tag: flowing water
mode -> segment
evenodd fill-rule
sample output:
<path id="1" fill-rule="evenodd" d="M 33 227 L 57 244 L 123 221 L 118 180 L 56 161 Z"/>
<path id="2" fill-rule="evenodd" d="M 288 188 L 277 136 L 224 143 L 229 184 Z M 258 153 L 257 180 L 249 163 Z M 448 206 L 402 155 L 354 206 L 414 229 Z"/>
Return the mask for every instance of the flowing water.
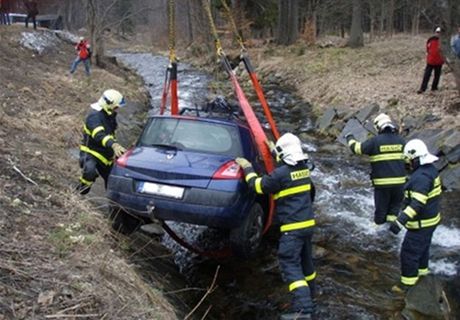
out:
<path id="1" fill-rule="evenodd" d="M 309 114 L 309 105 L 275 84 L 266 86 L 267 97 L 273 113 L 280 126 L 280 131 L 290 130 L 302 136 L 316 167 L 312 174 L 318 192 L 315 207 L 318 223 L 315 238 L 315 261 L 318 276 L 317 280 L 320 290 L 317 300 L 317 319 L 394 319 L 404 304 L 402 298 L 395 297 L 390 291 L 391 286 L 399 281 L 399 250 L 404 234 L 394 236 L 387 230 L 388 226 L 376 226 L 373 222 L 373 191 L 369 181 L 368 164 L 364 159 L 350 155 L 346 147 L 327 142 L 311 132 L 313 120 Z M 193 287 L 207 288 L 217 274 L 216 287 L 195 313 L 201 316 L 211 306 L 207 319 L 278 319 L 280 313 L 288 306 L 289 300 L 278 269 L 276 254 L 277 232 L 270 232 L 265 238 L 259 255 L 248 261 L 242 261 L 230 258 L 218 261 L 200 257 L 185 250 L 165 236 L 162 241 L 164 245 L 174 252 L 175 263 Z M 434 234 L 431 254 L 430 269 L 443 283 L 451 304 L 453 318 L 460 317 L 460 308 L 458 300 L 460 293 L 460 220 L 458 213 L 460 192 L 444 193 L 442 207 L 443 221 Z M 151 95 L 152 112 L 157 114 L 160 103 L 165 71 L 168 62 L 166 58 L 149 54 L 115 53 L 116 58 L 142 76 Z M 208 93 L 210 76 L 181 63 L 179 67 L 179 95 L 180 107 L 192 107 L 203 104 Z M 219 232 L 204 227 L 173 223 L 173 228 L 191 242 L 206 246 L 214 246 L 221 242 L 222 236 Z M 282 113 L 300 107 L 308 114 L 299 118 L 298 113 L 290 112 L 287 118 L 281 119 Z"/>

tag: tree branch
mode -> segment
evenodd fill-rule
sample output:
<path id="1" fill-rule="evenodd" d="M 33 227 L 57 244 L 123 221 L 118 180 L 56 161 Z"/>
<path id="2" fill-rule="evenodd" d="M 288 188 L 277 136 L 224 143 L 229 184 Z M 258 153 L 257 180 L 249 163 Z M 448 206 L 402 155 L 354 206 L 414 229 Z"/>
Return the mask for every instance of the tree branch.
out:
<path id="1" fill-rule="evenodd" d="M 184 319 L 185 320 L 189 319 L 193 313 L 197 310 L 199 306 L 203 303 L 207 296 L 211 294 L 217 287 L 215 285 L 219 271 L 220 267 L 220 264 L 216 269 L 213 280 L 210 286 L 207 291 L 200 300 L 194 308 L 189 312 Z M 210 308 L 209 307 L 206 313 L 209 312 Z"/>

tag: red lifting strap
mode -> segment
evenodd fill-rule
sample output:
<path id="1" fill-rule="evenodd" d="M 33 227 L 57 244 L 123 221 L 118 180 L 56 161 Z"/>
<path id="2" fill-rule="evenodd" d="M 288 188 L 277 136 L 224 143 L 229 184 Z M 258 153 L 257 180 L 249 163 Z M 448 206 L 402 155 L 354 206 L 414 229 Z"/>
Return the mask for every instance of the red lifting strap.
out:
<path id="1" fill-rule="evenodd" d="M 174 62 L 170 65 L 172 65 L 171 72 L 171 115 L 178 115 L 179 113 L 178 103 L 177 84 L 177 64 L 178 63 Z"/>
<path id="2" fill-rule="evenodd" d="M 255 90 L 259 100 L 263 108 L 265 115 L 270 125 L 275 140 L 279 139 L 280 135 L 275 122 L 273 118 L 269 107 L 264 95 L 263 90 L 258 79 L 256 74 L 248 57 L 244 56 L 242 58 L 246 69 L 250 77 Z"/>
<path id="3" fill-rule="evenodd" d="M 164 83 L 163 87 L 161 103 L 160 108 L 160 115 L 163 115 L 165 111 L 166 107 L 166 105 L 169 89 L 170 91 L 170 70 L 169 65 L 166 71 Z"/>
<path id="4" fill-rule="evenodd" d="M 228 59 L 224 56 L 222 56 L 222 62 L 230 78 L 238 100 L 253 135 L 254 136 L 259 153 L 262 155 L 265 167 L 268 173 L 272 172 L 274 169 L 274 165 L 272 156 L 266 144 L 267 137 L 261 125 L 247 99 L 237 79 L 230 66 Z M 269 228 L 273 218 L 275 205 L 272 195 L 270 198 L 270 210 L 268 218 L 264 228 L 264 234 Z"/>

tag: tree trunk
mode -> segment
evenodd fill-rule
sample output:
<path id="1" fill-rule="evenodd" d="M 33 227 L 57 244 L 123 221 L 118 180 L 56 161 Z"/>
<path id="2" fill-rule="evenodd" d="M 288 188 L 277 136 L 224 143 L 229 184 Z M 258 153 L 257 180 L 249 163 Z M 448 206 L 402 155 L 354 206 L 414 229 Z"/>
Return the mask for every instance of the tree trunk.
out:
<path id="1" fill-rule="evenodd" d="M 348 41 L 348 46 L 354 48 L 362 47 L 364 44 L 363 38 L 362 23 L 361 0 L 353 0 L 352 23 L 350 33 L 350 37 Z"/>
<path id="2" fill-rule="evenodd" d="M 379 36 L 381 37 L 384 33 L 386 12 L 385 1 L 383 0 L 381 2 L 380 18 L 379 31 Z"/>
<path id="3" fill-rule="evenodd" d="M 414 35 L 418 35 L 419 33 L 420 12 L 421 10 L 421 0 L 416 0 L 412 9 L 411 28 L 411 34 Z"/>
<path id="4" fill-rule="evenodd" d="M 317 18 L 316 5 L 315 0 L 309 0 L 306 14 L 305 19 L 303 34 L 303 36 L 307 45 L 311 46 L 316 44 L 317 28 Z"/>
<path id="5" fill-rule="evenodd" d="M 369 21 L 370 25 L 369 26 L 369 37 L 371 42 L 374 40 L 375 36 L 375 27 L 377 12 L 376 8 L 376 4 L 373 0 L 369 1 L 369 17 L 370 15 Z"/>
<path id="6" fill-rule="evenodd" d="M 283 45 L 288 45 L 293 44 L 297 40 L 298 36 L 298 10 L 299 12 L 298 0 L 279 0 L 279 13 L 277 39 L 277 43 Z"/>
<path id="7" fill-rule="evenodd" d="M 387 20 L 386 18 L 387 23 L 386 32 L 387 30 L 387 35 L 388 37 L 392 37 L 394 33 L 394 11 L 395 5 L 394 1 L 396 0 L 389 0 L 389 3 L 387 9 Z"/>

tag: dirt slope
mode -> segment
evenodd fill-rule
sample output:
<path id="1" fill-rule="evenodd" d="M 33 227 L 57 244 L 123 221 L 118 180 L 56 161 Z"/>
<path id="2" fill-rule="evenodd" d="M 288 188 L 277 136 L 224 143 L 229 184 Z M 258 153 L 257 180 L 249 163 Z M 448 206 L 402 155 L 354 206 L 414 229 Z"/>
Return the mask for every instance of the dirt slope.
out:
<path id="1" fill-rule="evenodd" d="M 416 115 L 430 113 L 443 119 L 433 125 L 437 127 L 460 127 L 460 101 L 451 69 L 444 65 L 440 83 L 440 90 L 436 92 L 416 93 L 421 83 L 425 66 L 425 41 L 429 35 L 411 36 L 398 35 L 390 39 L 373 42 L 360 49 L 342 48 L 338 42 L 336 47 L 318 48 L 309 48 L 299 45 L 288 48 L 275 47 L 271 50 L 254 48 L 254 55 L 261 74 L 266 77 L 275 74 L 281 75 L 286 84 L 295 87 L 301 97 L 312 102 L 319 114 L 328 106 L 358 108 L 365 106 L 371 103 L 377 103 L 394 117 L 400 120 L 409 114 Z M 321 42 L 328 42 L 325 38 Z"/>
<path id="2" fill-rule="evenodd" d="M 93 202 L 82 199 L 70 189 L 79 176 L 78 162 L 68 151 L 77 147 L 81 136 L 81 125 L 90 103 L 94 102 L 106 88 L 115 88 L 124 93 L 129 104 L 146 105 L 147 98 L 138 79 L 133 75 L 112 66 L 113 72 L 95 68 L 90 83 L 86 79 L 81 65 L 73 79 L 68 78 L 68 70 L 74 55 L 73 46 L 57 40 L 54 48 L 40 55 L 20 45 L 21 33 L 26 30 L 20 25 L 10 27 L 0 26 L 0 252 L 0 319 L 43 319 L 47 316 L 62 317 L 77 315 L 81 318 L 114 319 L 176 319 L 174 308 L 161 294 L 165 281 L 151 277 L 149 286 L 134 270 L 127 257 L 125 240 L 113 237 L 105 219 L 94 208 Z M 37 34 L 46 32 L 38 29 Z"/>

